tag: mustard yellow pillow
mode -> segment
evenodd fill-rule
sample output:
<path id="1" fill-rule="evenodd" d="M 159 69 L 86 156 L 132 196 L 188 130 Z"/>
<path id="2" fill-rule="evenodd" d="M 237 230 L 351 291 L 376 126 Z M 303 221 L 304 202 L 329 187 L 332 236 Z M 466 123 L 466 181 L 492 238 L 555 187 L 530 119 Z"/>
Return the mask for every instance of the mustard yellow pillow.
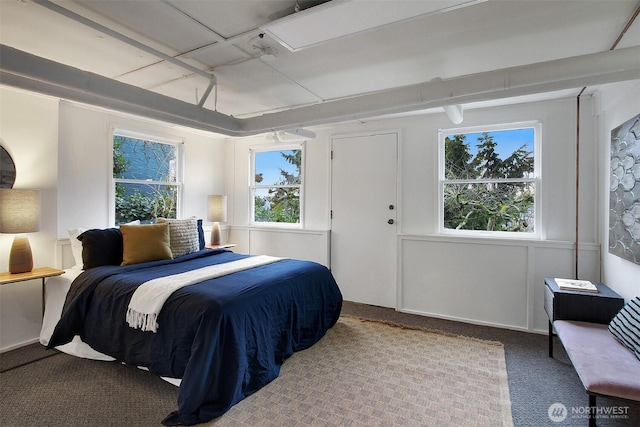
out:
<path id="1" fill-rule="evenodd" d="M 172 252 L 170 246 L 170 231 L 168 222 L 161 224 L 129 225 L 121 225 L 120 228 L 123 239 L 123 261 L 121 265 L 127 265 L 139 263 L 172 258 Z"/>

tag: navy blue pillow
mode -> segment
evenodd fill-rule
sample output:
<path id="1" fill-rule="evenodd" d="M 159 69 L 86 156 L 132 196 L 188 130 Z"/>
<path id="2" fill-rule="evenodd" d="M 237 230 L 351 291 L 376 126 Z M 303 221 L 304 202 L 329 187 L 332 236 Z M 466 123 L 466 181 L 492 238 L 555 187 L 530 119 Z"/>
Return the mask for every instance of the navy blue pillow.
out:
<path id="1" fill-rule="evenodd" d="M 123 260 L 123 241 L 122 234 L 119 228 L 109 228 L 107 229 L 91 229 L 84 232 L 76 238 L 82 242 L 82 251 L 83 267 L 85 270 L 91 268 L 106 265 L 120 265 Z"/>
<path id="2" fill-rule="evenodd" d="M 197 223 L 199 242 L 199 248 L 200 250 L 204 249 L 205 245 L 205 238 L 203 228 L 203 220 L 198 218 Z"/>

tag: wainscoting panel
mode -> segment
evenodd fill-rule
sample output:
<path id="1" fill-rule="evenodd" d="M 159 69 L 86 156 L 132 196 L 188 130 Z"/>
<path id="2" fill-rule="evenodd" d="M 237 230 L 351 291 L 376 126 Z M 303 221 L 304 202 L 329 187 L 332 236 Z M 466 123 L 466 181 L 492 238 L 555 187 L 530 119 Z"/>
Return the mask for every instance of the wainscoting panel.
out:
<path id="1" fill-rule="evenodd" d="M 237 244 L 231 250 L 238 253 L 260 254 L 301 259 L 314 261 L 329 267 L 330 231 L 326 230 L 269 229 L 231 226 L 232 227 L 223 227 L 222 234 L 227 243 Z M 69 238 L 59 238 L 56 243 L 56 268 L 69 268 L 74 265 L 74 261 Z M 205 233 L 210 232 L 205 229 Z"/>
<path id="2" fill-rule="evenodd" d="M 478 324 L 547 333 L 547 318 L 543 306 L 544 277 L 572 277 L 575 266 L 573 244 L 569 242 L 495 240 L 434 236 L 400 235 L 398 239 L 398 284 L 397 307 L 399 311 Z M 237 244 L 233 252 L 289 257 L 310 260 L 329 266 L 330 231 L 271 229 L 231 226 L 229 230 L 229 242 Z M 580 247 L 579 278 L 599 282 L 600 278 L 600 245 L 582 243 Z M 56 268 L 70 268 L 74 263 L 69 240 L 60 237 L 56 243 Z"/>
<path id="3" fill-rule="evenodd" d="M 237 227 L 231 226 L 230 230 L 229 243 L 238 243 L 238 247 L 231 249 L 235 252 L 286 257 L 314 261 L 329 267 L 330 234 L 330 230 L 302 230 L 296 229 Z"/>
<path id="4" fill-rule="evenodd" d="M 545 277 L 572 277 L 574 264 L 573 244 L 565 242 L 519 241 L 445 237 L 439 236 L 404 236 L 399 236 L 398 307 L 399 311 L 512 329 L 545 332 L 547 326 L 543 303 L 543 285 Z M 580 270 L 589 270 L 583 278 L 594 281 L 599 281 L 599 263 L 593 261 L 599 259 L 599 245 L 581 245 L 581 256 L 585 265 Z"/>

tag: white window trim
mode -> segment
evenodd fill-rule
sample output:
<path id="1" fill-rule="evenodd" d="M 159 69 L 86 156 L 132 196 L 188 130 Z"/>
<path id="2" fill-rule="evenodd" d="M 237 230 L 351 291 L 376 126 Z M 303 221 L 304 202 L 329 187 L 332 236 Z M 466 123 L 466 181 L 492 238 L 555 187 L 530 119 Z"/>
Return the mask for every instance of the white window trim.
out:
<path id="1" fill-rule="evenodd" d="M 527 240 L 544 239 L 545 234 L 542 228 L 541 187 L 542 129 L 541 121 L 526 121 L 513 123 L 442 129 L 438 130 L 438 233 L 442 235 L 490 238 L 501 239 L 520 239 Z M 505 182 L 514 181 L 518 182 L 531 181 L 535 187 L 534 210 L 534 233 L 475 230 L 452 230 L 444 227 L 444 183 L 453 182 L 444 178 L 445 169 L 444 162 L 445 136 L 453 134 L 462 134 L 510 130 L 534 127 L 534 176 L 529 179 L 484 180 L 481 182 Z"/>
<path id="2" fill-rule="evenodd" d="M 109 152 L 110 152 L 108 169 L 109 177 L 109 222 L 111 226 L 115 226 L 115 187 L 117 182 L 129 183 L 141 182 L 137 180 L 121 179 L 113 177 L 113 140 L 116 135 L 125 137 L 152 141 L 158 143 L 173 145 L 177 146 L 177 150 L 178 160 L 177 158 L 178 169 L 176 175 L 176 184 L 170 183 L 178 188 L 177 196 L 176 217 L 181 218 L 183 207 L 183 192 L 185 168 L 184 140 L 179 138 L 167 138 L 147 133 L 143 133 L 119 128 L 112 127 L 109 136 Z M 165 185 L 166 183 L 162 181 L 147 181 L 144 183 Z"/>
<path id="3" fill-rule="evenodd" d="M 248 178 L 249 198 L 249 222 L 251 226 L 269 228 L 287 228 L 304 229 L 305 197 L 305 175 L 306 165 L 305 142 L 297 142 L 284 144 L 280 143 L 266 146 L 262 145 L 249 148 L 249 174 Z M 255 153 L 262 152 L 286 151 L 289 150 L 301 150 L 302 154 L 301 169 L 300 173 L 301 185 L 297 185 L 281 186 L 284 187 L 299 187 L 300 191 L 300 223 L 269 222 L 259 222 L 255 221 L 255 203 L 254 190 L 257 188 L 273 187 L 273 185 L 257 186 L 254 185 L 255 171 Z"/>

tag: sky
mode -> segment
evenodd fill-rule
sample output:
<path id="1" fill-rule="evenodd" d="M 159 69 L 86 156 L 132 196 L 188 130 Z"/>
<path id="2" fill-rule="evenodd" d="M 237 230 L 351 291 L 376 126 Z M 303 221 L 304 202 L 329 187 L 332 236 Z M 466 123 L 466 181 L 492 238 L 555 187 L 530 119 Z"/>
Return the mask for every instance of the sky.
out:
<path id="1" fill-rule="evenodd" d="M 293 150 L 285 150 L 281 151 L 258 151 L 255 153 L 256 165 L 255 164 L 256 174 L 263 173 L 263 180 L 259 185 L 267 185 L 276 183 L 281 180 L 280 169 L 282 169 L 290 173 L 294 173 L 296 169 L 295 166 L 288 162 L 280 153 L 283 152 L 286 154 L 293 154 Z"/>
<path id="2" fill-rule="evenodd" d="M 501 159 L 506 159 L 516 150 L 524 144 L 527 144 L 526 151 L 534 151 L 534 128 L 523 128 L 522 129 L 495 131 L 487 133 L 494 136 L 494 141 L 498 142 L 497 151 Z M 474 156 L 477 152 L 477 138 L 482 137 L 482 132 L 476 133 L 467 133 L 466 142 L 469 146 L 469 152 Z"/>
<path id="3" fill-rule="evenodd" d="M 497 152 L 502 160 L 506 159 L 516 150 L 526 143 L 528 151 L 533 151 L 534 147 L 534 128 L 521 128 L 523 129 L 504 130 L 489 132 L 489 134 L 494 136 L 494 141 L 498 142 Z M 258 151 L 256 154 L 256 173 L 263 173 L 263 180 L 259 185 L 267 185 L 276 183 L 280 181 L 281 177 L 278 169 L 283 169 L 291 173 L 295 172 L 295 167 L 284 159 L 279 151 Z M 469 145 L 470 153 L 474 156 L 477 152 L 477 138 L 482 137 L 482 132 L 475 133 L 467 133 L 466 141 Z M 292 150 L 284 150 L 285 153 L 292 154 Z"/>

